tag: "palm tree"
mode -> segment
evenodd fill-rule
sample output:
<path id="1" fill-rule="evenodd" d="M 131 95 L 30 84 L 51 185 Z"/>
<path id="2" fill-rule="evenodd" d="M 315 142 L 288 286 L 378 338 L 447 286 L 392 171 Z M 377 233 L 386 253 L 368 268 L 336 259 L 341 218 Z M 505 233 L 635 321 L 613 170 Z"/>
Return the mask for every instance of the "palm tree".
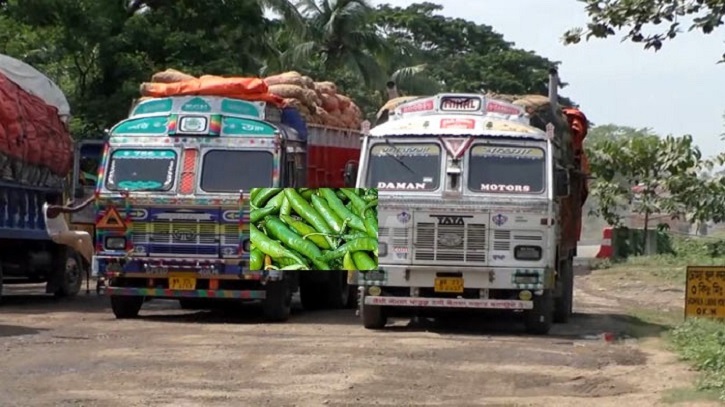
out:
<path id="1" fill-rule="evenodd" d="M 286 65 L 307 65 L 316 56 L 325 72 L 332 72 L 345 69 L 360 76 L 368 87 L 380 87 L 385 83 L 386 76 L 380 62 L 388 53 L 388 44 L 378 33 L 373 22 L 374 9 L 364 0 L 299 0 L 296 6 L 306 21 L 306 30 L 302 40 L 284 53 L 283 58 L 287 60 Z"/>

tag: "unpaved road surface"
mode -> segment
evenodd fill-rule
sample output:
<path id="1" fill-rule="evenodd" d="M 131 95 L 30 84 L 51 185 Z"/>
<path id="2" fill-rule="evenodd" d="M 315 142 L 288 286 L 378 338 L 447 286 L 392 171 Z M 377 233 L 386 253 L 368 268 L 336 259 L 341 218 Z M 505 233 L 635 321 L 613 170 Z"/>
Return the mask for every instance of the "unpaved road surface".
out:
<path id="1" fill-rule="evenodd" d="M 10 296 L 0 308 L 0 406 L 322 406 L 395 406 L 418 405 L 472 406 L 657 406 L 668 389 L 691 386 L 695 375 L 651 339 L 610 344 L 590 337 L 605 332 L 626 333 L 636 321 L 624 315 L 618 299 L 602 294 L 585 275 L 577 276 L 576 315 L 570 324 L 557 326 L 549 337 L 524 336 L 520 325 L 486 319 L 454 329 L 425 321 L 414 324 L 401 320 L 384 332 L 365 331 L 353 311 L 298 313 L 286 324 L 264 324 L 254 317 L 254 308 L 224 313 L 181 311 L 175 302 L 158 301 L 146 304 L 140 320 L 115 321 L 104 297 L 82 295 L 72 301 L 57 301 L 46 297 Z M 657 335 L 658 327 L 638 324 L 639 330 Z M 708 404 L 686 403 L 691 406 Z"/>

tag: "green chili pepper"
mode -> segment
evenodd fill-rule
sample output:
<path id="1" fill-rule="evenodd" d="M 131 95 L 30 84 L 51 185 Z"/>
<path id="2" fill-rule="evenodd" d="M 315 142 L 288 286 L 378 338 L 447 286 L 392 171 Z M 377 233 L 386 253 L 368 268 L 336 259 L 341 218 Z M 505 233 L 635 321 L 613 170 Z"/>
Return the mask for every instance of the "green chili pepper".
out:
<path id="1" fill-rule="evenodd" d="M 378 266 L 377 262 L 372 259 L 366 252 L 362 251 L 354 251 L 351 256 L 353 260 L 357 270 L 361 271 L 365 271 L 376 270 Z"/>
<path id="2" fill-rule="evenodd" d="M 277 239 L 290 248 L 295 250 L 311 260 L 318 270 L 330 270 L 330 266 L 325 262 L 320 260 L 322 253 L 316 245 L 310 241 L 304 239 L 291 230 L 279 219 L 272 216 L 265 217 L 265 227 L 272 237 Z"/>
<path id="3" fill-rule="evenodd" d="M 252 188 L 250 194 L 250 202 L 254 200 L 254 199 L 261 190 L 261 188 Z"/>
<path id="4" fill-rule="evenodd" d="M 306 264 L 306 261 L 300 256 L 294 253 L 290 250 L 284 247 L 279 243 L 269 238 L 265 234 L 258 230 L 254 224 L 250 224 L 250 239 L 260 251 L 273 258 L 289 258 L 295 261 L 299 264 Z"/>
<path id="5" fill-rule="evenodd" d="M 298 214 L 319 232 L 323 233 L 327 235 L 332 235 L 333 231 L 322 216 L 294 189 L 292 188 L 285 188 L 284 192 L 288 199 L 294 211 Z M 333 239 L 328 236 L 324 236 L 332 248 L 337 247 Z"/>
<path id="6" fill-rule="evenodd" d="M 286 196 L 283 196 L 282 201 L 282 203 L 280 207 L 280 214 L 283 215 L 290 215 L 291 213 L 291 206 Z"/>
<path id="7" fill-rule="evenodd" d="M 356 265 L 353 260 L 351 255 L 350 252 L 346 252 L 343 258 L 343 268 L 348 271 L 358 271 Z"/>
<path id="8" fill-rule="evenodd" d="M 361 214 L 362 214 L 367 204 L 362 198 L 353 192 L 353 190 L 343 188 L 341 189 L 342 193 L 346 195 L 352 203 L 354 208 Z"/>
<path id="9" fill-rule="evenodd" d="M 322 257 L 322 259 L 329 262 L 329 261 L 343 257 L 346 252 L 367 251 L 373 251 L 377 257 L 378 247 L 378 240 L 370 237 L 363 237 L 365 238 L 360 238 L 347 242 L 333 251 L 326 252 Z"/>
<path id="10" fill-rule="evenodd" d="M 295 219 L 290 216 L 281 214 L 280 216 L 281 220 L 287 224 L 293 231 L 300 235 L 303 239 L 307 239 L 311 241 L 321 249 L 328 250 L 332 248 L 325 238 L 311 226 L 310 226 L 303 221 Z"/>
<path id="11" fill-rule="evenodd" d="M 250 257 L 250 270 L 256 271 L 263 269 L 264 257 L 264 253 L 258 249 L 255 248 L 251 250 Z"/>
<path id="12" fill-rule="evenodd" d="M 252 204 L 256 207 L 260 207 L 282 190 L 282 188 L 262 188 L 262 191 L 258 192 L 255 197 L 256 198 L 252 200 Z"/>
<path id="13" fill-rule="evenodd" d="M 299 191 L 300 195 L 306 200 L 308 201 L 310 200 L 312 195 L 315 193 L 315 189 L 306 189 L 303 191 Z"/>
<path id="14" fill-rule="evenodd" d="M 372 209 L 368 209 L 364 211 L 364 221 L 367 233 L 370 238 L 378 239 L 378 222 L 377 217 Z"/>
<path id="15" fill-rule="evenodd" d="M 250 222 L 255 223 L 263 219 L 267 216 L 275 213 L 280 209 L 275 206 L 270 206 L 266 207 L 252 210 L 250 214 Z"/>
<path id="16" fill-rule="evenodd" d="M 332 210 L 327 204 L 325 200 L 317 195 L 313 195 L 311 198 L 313 208 L 317 211 L 332 229 L 336 233 L 342 233 L 343 229 L 343 222 Z"/>
<path id="17" fill-rule="evenodd" d="M 328 188 L 320 188 L 319 193 L 327 202 L 329 206 L 339 218 L 344 221 L 347 220 L 351 228 L 364 232 L 366 231 L 364 223 L 361 218 L 350 211 L 338 197 L 332 189 Z"/>

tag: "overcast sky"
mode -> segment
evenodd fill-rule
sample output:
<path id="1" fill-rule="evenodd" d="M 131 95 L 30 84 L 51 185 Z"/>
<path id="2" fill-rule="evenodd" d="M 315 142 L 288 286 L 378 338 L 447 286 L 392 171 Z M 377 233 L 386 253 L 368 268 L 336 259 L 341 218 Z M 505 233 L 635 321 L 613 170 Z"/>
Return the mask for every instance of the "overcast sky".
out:
<path id="1" fill-rule="evenodd" d="M 570 83 L 562 93 L 578 102 L 585 113 L 596 124 L 611 123 L 635 127 L 650 127 L 662 135 L 671 134 L 676 135 L 691 134 L 706 156 L 724 150 L 725 142 L 718 136 L 724 131 L 722 115 L 725 111 L 725 64 L 715 64 L 725 50 L 723 30 L 707 36 L 697 32 L 687 33 L 668 43 L 657 53 L 643 50 L 640 45 L 620 42 L 621 37 L 604 40 L 593 40 L 570 46 L 564 46 L 559 39 L 568 28 L 585 25 L 586 17 L 582 4 L 574 0 L 511 0 L 507 1 L 431 0 L 444 6 L 443 15 L 470 20 L 491 26 L 519 48 L 531 50 L 554 61 L 561 61 L 560 74 L 562 81 Z M 409 0 L 374 1 L 374 4 L 386 3 L 403 7 L 416 2 Z"/>

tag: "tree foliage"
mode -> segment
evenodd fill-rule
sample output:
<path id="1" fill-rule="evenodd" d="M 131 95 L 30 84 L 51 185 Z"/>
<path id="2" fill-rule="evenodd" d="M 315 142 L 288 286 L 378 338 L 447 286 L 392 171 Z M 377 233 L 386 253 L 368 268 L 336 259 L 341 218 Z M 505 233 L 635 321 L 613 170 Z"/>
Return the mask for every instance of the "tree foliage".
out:
<path id="1" fill-rule="evenodd" d="M 688 26 L 688 31 L 698 30 L 705 34 L 709 34 L 722 25 L 725 14 L 725 0 L 640 0 L 634 1 L 612 0 L 578 0 L 584 4 L 590 21 L 585 28 L 580 27 L 569 30 L 564 35 L 563 41 L 567 44 L 579 43 L 582 38 L 606 38 L 614 35 L 619 31 L 627 31 L 623 39 L 636 43 L 642 43 L 645 49 L 659 50 L 666 41 L 674 39 L 683 29 L 683 20 L 691 19 L 692 23 Z M 724 53 L 720 62 L 725 61 Z M 648 31 L 655 31 L 651 35 Z"/>
<path id="2" fill-rule="evenodd" d="M 135 0 L 104 2 L 93 0 L 8 0 L 0 3 L 0 52 L 24 60 L 46 74 L 65 91 L 73 110 L 72 132 L 76 138 L 96 137 L 126 115 L 141 82 L 147 81 L 154 72 L 168 68 L 176 68 L 193 74 L 242 75 L 266 75 L 294 69 L 320 80 L 334 80 L 342 91 L 352 96 L 368 115 L 372 115 L 386 100 L 385 83 L 393 79 L 406 94 L 429 94 L 441 91 L 479 91 L 484 89 L 502 93 L 546 92 L 547 69 L 555 63 L 532 52 L 517 49 L 489 26 L 436 15 L 443 7 L 429 3 L 414 4 L 405 8 L 384 5 L 374 8 L 365 0 L 224 0 Z M 265 10 L 273 10 L 278 17 L 265 17 Z"/>
<path id="3" fill-rule="evenodd" d="M 590 196 L 597 202 L 595 213 L 603 217 L 610 225 L 620 226 L 622 222 L 622 212 L 630 210 L 645 216 L 645 229 L 649 226 L 646 221 L 654 214 L 666 214 L 693 222 L 722 221 L 725 213 L 725 190 L 720 179 L 703 176 L 704 171 L 712 168 L 714 162 L 703 159 L 699 148 L 694 145 L 692 137 L 688 135 L 680 137 L 660 137 L 649 129 L 640 129 L 611 125 L 597 126 L 591 131 L 596 137 L 586 143 L 592 173 L 596 176 L 592 183 Z"/>

